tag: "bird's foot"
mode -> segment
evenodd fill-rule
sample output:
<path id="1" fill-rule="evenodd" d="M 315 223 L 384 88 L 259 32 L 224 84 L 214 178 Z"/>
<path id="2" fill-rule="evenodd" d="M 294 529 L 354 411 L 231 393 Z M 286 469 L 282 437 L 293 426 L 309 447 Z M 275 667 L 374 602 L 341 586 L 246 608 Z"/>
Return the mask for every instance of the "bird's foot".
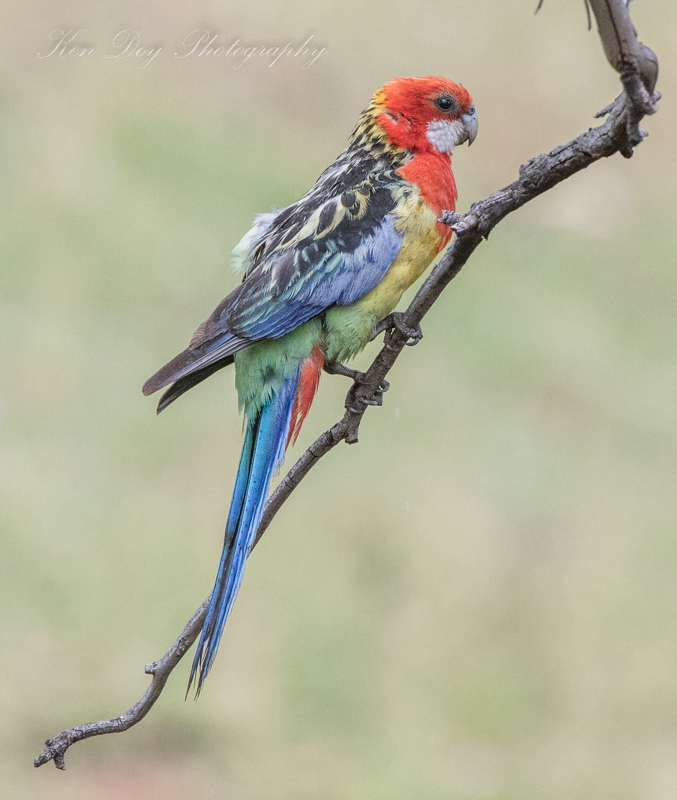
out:
<path id="1" fill-rule="evenodd" d="M 356 407 L 359 405 L 366 405 L 381 406 L 383 402 L 382 395 L 391 387 L 387 380 L 383 379 L 371 397 L 364 397 L 358 394 L 358 389 L 362 386 L 370 384 L 365 373 L 358 370 L 352 369 L 338 362 L 327 361 L 324 365 L 324 369 L 328 374 L 337 375 L 342 375 L 351 378 L 354 384 L 349 391 L 346 401 L 346 408 L 354 413 L 360 413 Z"/>
<path id="2" fill-rule="evenodd" d="M 325 361 L 323 368 L 328 374 L 335 375 L 340 375 L 351 378 L 354 382 L 360 382 L 364 377 L 364 373 L 354 369 L 352 369 L 336 361 Z"/>
<path id="3" fill-rule="evenodd" d="M 366 397 L 359 393 L 360 386 L 367 385 L 367 381 L 361 380 L 355 382 L 349 391 L 347 396 L 345 405 L 346 409 L 356 414 L 362 413 L 358 406 L 383 406 L 383 395 L 390 387 L 389 382 L 383 379 L 376 390 L 369 396 Z"/>
<path id="4" fill-rule="evenodd" d="M 449 227 L 459 236 L 463 236 L 472 228 L 476 221 L 471 209 L 470 213 L 462 214 L 449 210 L 443 210 L 437 221 Z"/>
<path id="5" fill-rule="evenodd" d="M 377 326 L 372 337 L 372 340 L 381 333 L 385 331 L 385 336 L 384 343 L 386 348 L 393 350 L 392 341 L 393 332 L 397 329 L 406 339 L 405 344 L 408 346 L 414 346 L 419 343 L 423 337 L 423 333 L 420 324 L 413 328 L 409 327 L 405 321 L 405 315 L 400 312 L 394 312 L 381 321 Z"/>

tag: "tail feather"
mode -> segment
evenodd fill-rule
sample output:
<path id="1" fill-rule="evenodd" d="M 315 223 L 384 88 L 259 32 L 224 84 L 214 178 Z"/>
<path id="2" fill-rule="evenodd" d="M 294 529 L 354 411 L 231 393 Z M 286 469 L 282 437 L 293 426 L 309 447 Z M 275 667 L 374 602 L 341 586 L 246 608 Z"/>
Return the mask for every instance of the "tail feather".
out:
<path id="1" fill-rule="evenodd" d="M 319 347 L 315 346 L 303 364 L 300 371 L 297 390 L 292 409 L 287 444 L 296 442 L 304 420 L 309 410 L 318 387 L 321 373 L 324 362 L 324 357 Z"/>
<path id="2" fill-rule="evenodd" d="M 271 479 L 275 470 L 282 461 L 289 434 L 293 406 L 299 380 L 299 368 L 284 383 L 252 420 L 247 421 L 245 439 L 226 528 L 224 546 L 214 589 L 190 674 L 188 691 L 197 675 L 196 697 L 200 692 L 204 681 L 214 661 L 224 627 L 242 580 L 245 563 L 253 542 L 263 511 Z"/>

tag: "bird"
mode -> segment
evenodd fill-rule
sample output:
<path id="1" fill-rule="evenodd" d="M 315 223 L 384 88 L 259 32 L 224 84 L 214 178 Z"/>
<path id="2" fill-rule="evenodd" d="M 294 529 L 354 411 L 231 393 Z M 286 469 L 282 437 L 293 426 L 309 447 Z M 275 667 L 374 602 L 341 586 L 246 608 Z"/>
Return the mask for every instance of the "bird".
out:
<path id="1" fill-rule="evenodd" d="M 195 680 L 197 698 L 213 664 L 228 615 L 238 593 L 274 473 L 281 466 L 287 446 L 295 441 L 317 391 L 321 372 L 360 375 L 342 364 L 360 352 L 386 324 L 402 326 L 402 320 L 392 313 L 406 289 L 420 277 L 451 240 L 452 228 L 440 221 L 441 211 L 455 211 L 457 191 L 450 160 L 455 146 L 476 140 L 478 125 L 474 102 L 464 87 L 445 78 L 429 76 L 392 79 L 375 92 L 349 138 L 347 146 L 304 196 L 290 206 L 257 215 L 251 228 L 232 251 L 231 264 L 244 278 L 197 329 L 187 348 L 160 369 L 143 386 L 145 396 L 167 387 L 158 404 L 158 412 L 221 368 L 234 364 L 236 389 L 245 420 L 244 442 L 227 520 L 223 548 L 215 583 L 190 673 L 188 691 Z"/>

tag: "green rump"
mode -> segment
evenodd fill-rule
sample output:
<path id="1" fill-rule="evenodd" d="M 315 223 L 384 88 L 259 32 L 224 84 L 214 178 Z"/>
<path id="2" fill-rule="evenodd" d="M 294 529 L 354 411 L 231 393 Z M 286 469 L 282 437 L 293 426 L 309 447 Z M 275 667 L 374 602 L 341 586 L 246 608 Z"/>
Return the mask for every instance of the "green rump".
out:
<path id="1" fill-rule="evenodd" d="M 236 383 L 240 407 L 251 421 L 258 412 L 280 388 L 284 380 L 293 374 L 322 337 L 322 325 L 319 317 L 315 317 L 287 334 L 277 339 L 270 339 L 253 345 L 235 355 Z"/>

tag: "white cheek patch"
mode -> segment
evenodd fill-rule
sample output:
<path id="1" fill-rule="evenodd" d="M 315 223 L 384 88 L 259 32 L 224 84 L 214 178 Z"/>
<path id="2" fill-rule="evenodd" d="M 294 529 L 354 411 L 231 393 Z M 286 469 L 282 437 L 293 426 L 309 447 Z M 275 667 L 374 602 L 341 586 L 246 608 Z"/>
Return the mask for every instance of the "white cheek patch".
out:
<path id="1" fill-rule="evenodd" d="M 464 125 L 460 120 L 453 121 L 449 120 L 436 120 L 427 124 L 426 135 L 429 142 L 441 153 L 451 153 L 456 145 L 460 144 L 468 138 L 468 135 Z"/>

